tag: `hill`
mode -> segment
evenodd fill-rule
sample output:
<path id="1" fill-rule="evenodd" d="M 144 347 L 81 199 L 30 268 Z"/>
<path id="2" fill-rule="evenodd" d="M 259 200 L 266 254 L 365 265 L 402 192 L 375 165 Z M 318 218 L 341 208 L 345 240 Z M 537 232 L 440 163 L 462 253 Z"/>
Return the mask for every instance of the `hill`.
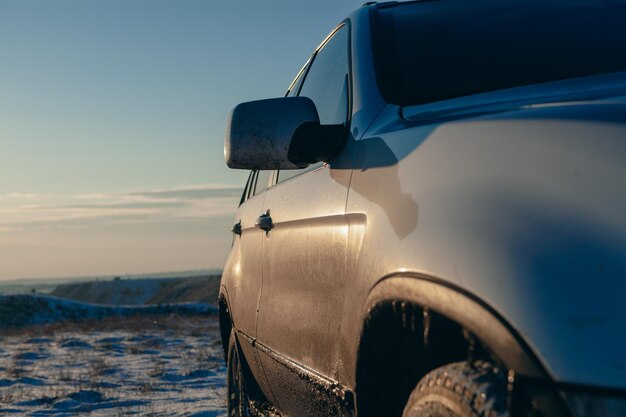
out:
<path id="1" fill-rule="evenodd" d="M 139 305 L 146 304 L 150 305 L 189 302 L 200 302 L 212 304 L 216 304 L 219 290 L 220 274 L 210 275 L 170 278 L 150 278 L 116 279 L 104 281 L 95 281 L 61 284 L 52 291 L 51 295 L 68 299 L 90 303 L 117 305 Z"/>

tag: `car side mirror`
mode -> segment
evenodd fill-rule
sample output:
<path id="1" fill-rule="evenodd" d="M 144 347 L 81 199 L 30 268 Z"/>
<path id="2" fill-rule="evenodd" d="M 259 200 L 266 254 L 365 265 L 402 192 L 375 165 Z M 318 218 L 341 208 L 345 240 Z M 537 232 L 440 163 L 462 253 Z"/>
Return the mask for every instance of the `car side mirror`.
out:
<path id="1" fill-rule="evenodd" d="M 343 147 L 347 138 L 347 129 L 342 125 L 320 125 L 319 118 L 315 105 L 311 99 L 304 97 L 283 97 L 242 103 L 235 107 L 230 115 L 225 136 L 224 157 L 229 168 L 252 170 L 299 169 L 320 161 L 327 161 Z"/>

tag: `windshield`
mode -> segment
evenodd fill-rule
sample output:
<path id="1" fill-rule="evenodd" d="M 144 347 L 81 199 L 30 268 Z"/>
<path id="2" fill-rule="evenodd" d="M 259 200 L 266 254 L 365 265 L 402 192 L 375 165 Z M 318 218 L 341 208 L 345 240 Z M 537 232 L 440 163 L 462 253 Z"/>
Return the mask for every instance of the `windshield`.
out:
<path id="1" fill-rule="evenodd" d="M 556 80 L 626 70 L 626 7 L 611 5 L 609 0 L 558 0 L 554 1 L 514 0 L 435 0 L 383 5 L 374 8 L 372 14 L 373 46 L 378 84 L 386 101 L 400 105 L 414 105 L 489 91 Z"/>

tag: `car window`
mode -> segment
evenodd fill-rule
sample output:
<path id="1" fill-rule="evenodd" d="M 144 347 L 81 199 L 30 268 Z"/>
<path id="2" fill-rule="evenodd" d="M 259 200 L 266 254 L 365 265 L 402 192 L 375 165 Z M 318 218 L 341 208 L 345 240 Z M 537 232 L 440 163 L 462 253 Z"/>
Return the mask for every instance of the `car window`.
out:
<path id="1" fill-rule="evenodd" d="M 254 195 L 266 190 L 270 185 L 270 181 L 273 176 L 273 171 L 269 170 L 261 170 L 257 172 L 254 190 Z"/>
<path id="2" fill-rule="evenodd" d="M 349 28 L 344 25 L 338 29 L 328 41 L 315 54 L 304 77 L 300 76 L 292 85 L 288 93 L 289 96 L 294 95 L 297 90 L 298 83 L 302 83 L 298 96 L 304 96 L 309 98 L 315 103 L 320 119 L 320 124 L 347 124 L 349 101 L 348 81 L 349 77 Z M 298 175 L 318 168 L 323 163 L 317 163 L 301 170 L 285 170 L 277 172 L 277 182 L 281 182 Z"/>
<path id="3" fill-rule="evenodd" d="M 565 79 L 626 70 L 626 56 L 623 52 L 626 41 L 626 8 L 613 6 L 611 1 L 583 2 L 567 0 L 539 1 L 504 2 L 508 6 L 494 7 L 494 2 L 460 2 L 453 4 L 445 1 L 395 2 L 377 7 L 372 15 L 373 49 L 377 81 L 386 102 L 406 106 L 417 105 L 485 92 Z"/>
<path id="4" fill-rule="evenodd" d="M 274 171 L 251 171 L 247 181 L 240 201 L 240 205 L 248 199 L 256 194 L 265 190 L 271 185 L 270 182 L 271 178 L 274 174 Z M 299 72 L 287 91 L 288 92 L 284 95 L 288 97 L 296 96 L 299 90 L 310 62 L 309 58 Z M 293 170 L 294 173 L 300 173 L 305 170 Z M 278 178 L 278 171 L 275 171 L 276 178 Z M 262 178 L 258 179 L 260 175 Z"/>
<path id="5" fill-rule="evenodd" d="M 308 172 L 312 171 L 324 165 L 321 161 L 320 163 L 313 164 L 307 167 L 302 169 L 286 170 L 277 171 L 276 176 L 277 174 L 277 183 L 280 183 L 296 176 Z"/>
<path id="6" fill-rule="evenodd" d="M 345 124 L 347 119 L 348 105 L 348 74 L 349 70 L 348 43 L 348 28 L 344 25 L 331 37 L 315 55 L 307 73 L 298 95 L 308 97 L 315 103 L 320 119 L 320 124 Z"/>
<path id="7" fill-rule="evenodd" d="M 247 199 L 249 196 L 252 181 L 254 177 L 254 171 L 251 171 L 246 182 L 240 201 L 240 205 L 244 203 Z"/>

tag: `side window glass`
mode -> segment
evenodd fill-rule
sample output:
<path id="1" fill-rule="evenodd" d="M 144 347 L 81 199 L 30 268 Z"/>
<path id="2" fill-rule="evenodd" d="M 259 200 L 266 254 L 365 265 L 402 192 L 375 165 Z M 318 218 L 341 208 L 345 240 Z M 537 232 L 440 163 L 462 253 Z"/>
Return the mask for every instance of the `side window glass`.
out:
<path id="1" fill-rule="evenodd" d="M 322 47 L 314 56 L 302 82 L 302 75 L 292 86 L 287 95 L 292 96 L 296 92 L 298 83 L 302 84 L 298 95 L 308 97 L 315 103 L 320 119 L 321 124 L 346 124 L 348 118 L 349 96 L 348 88 L 349 66 L 349 30 L 347 26 L 342 26 Z M 277 181 L 281 182 L 294 176 L 318 168 L 317 164 L 302 170 L 287 170 L 279 171 Z"/>
<path id="2" fill-rule="evenodd" d="M 298 175 L 303 173 L 311 171 L 323 165 L 321 163 L 317 163 L 315 164 L 303 169 L 283 170 L 277 172 L 277 184 Z"/>
<path id="3" fill-rule="evenodd" d="M 266 190 L 270 185 L 270 181 L 272 177 L 273 171 L 269 170 L 262 170 L 257 172 L 257 176 L 254 191 L 254 195 Z"/>
<path id="4" fill-rule="evenodd" d="M 246 182 L 241 199 L 239 204 L 241 205 L 242 204 L 246 201 L 249 196 L 249 192 L 251 187 L 251 182 L 254 177 L 254 171 L 251 171 Z"/>
<path id="5" fill-rule="evenodd" d="M 309 97 L 316 105 L 321 124 L 345 124 L 347 120 L 348 102 L 348 74 L 349 70 L 348 53 L 348 28 L 343 25 L 326 43 L 316 54 L 300 90 L 299 96 Z"/>

